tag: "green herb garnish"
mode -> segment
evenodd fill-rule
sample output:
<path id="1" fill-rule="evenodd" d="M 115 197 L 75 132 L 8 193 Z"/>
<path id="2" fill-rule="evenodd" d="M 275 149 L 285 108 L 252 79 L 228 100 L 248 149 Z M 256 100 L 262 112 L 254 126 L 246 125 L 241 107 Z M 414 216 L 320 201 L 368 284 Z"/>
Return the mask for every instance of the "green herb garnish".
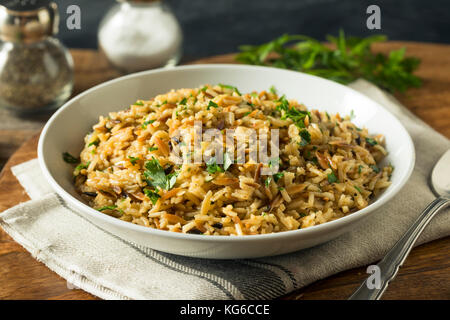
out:
<path id="1" fill-rule="evenodd" d="M 359 175 L 360 174 L 363 167 L 362 165 L 359 165 L 358 170 Z"/>
<path id="2" fill-rule="evenodd" d="M 272 94 L 277 95 L 277 92 L 276 88 L 272 85 L 269 90 Z"/>
<path id="3" fill-rule="evenodd" d="M 365 141 L 372 146 L 374 146 L 378 144 L 379 143 L 375 140 L 371 138 L 365 138 Z"/>
<path id="4" fill-rule="evenodd" d="M 230 157 L 228 153 L 226 153 L 224 154 L 224 158 L 223 167 L 224 171 L 228 170 L 228 169 L 232 164 L 233 162 Z"/>
<path id="5" fill-rule="evenodd" d="M 275 108 L 282 113 L 281 117 L 282 121 L 288 118 L 292 120 L 297 127 L 301 128 L 305 128 L 304 120 L 307 115 L 310 115 L 309 112 L 299 110 L 294 107 L 289 107 L 289 103 L 285 97 L 286 96 L 282 96 L 278 101 L 280 104 Z"/>
<path id="6" fill-rule="evenodd" d="M 92 142 L 88 144 L 88 147 L 93 146 L 91 145 L 98 146 L 100 142 L 100 141 L 101 140 L 97 139 Z"/>
<path id="7" fill-rule="evenodd" d="M 308 145 L 311 141 L 311 136 L 308 130 L 304 129 L 300 131 L 300 134 L 301 140 L 299 144 L 299 145 L 303 147 L 304 146 Z"/>
<path id="8" fill-rule="evenodd" d="M 270 159 L 268 163 L 268 167 L 271 168 L 275 166 L 278 166 L 280 162 L 280 158 L 273 158 L 271 159 Z"/>
<path id="9" fill-rule="evenodd" d="M 61 155 L 63 156 L 63 160 L 67 163 L 69 163 L 74 164 L 79 162 L 79 160 L 80 159 L 76 158 L 69 153 L 67 152 L 65 152 Z"/>
<path id="10" fill-rule="evenodd" d="M 351 110 L 350 114 L 350 118 L 351 120 L 355 118 L 354 110 Z"/>
<path id="11" fill-rule="evenodd" d="M 210 100 L 208 105 L 207 110 L 210 110 L 210 107 L 218 108 L 219 107 L 216 103 L 211 100 Z"/>
<path id="12" fill-rule="evenodd" d="M 153 187 L 158 188 L 169 190 L 173 187 L 176 181 L 176 177 L 178 173 L 172 173 L 167 175 L 156 158 L 152 157 L 153 158 L 145 163 L 145 167 L 146 169 L 143 174 L 145 178 L 148 185 Z"/>
<path id="13" fill-rule="evenodd" d="M 148 189 L 143 189 L 144 193 L 151 201 L 154 206 L 158 200 L 160 197 L 161 196 L 157 193 L 153 191 Z"/>
<path id="14" fill-rule="evenodd" d="M 237 55 L 236 60 L 247 64 L 268 66 L 305 72 L 346 84 L 362 77 L 391 92 L 398 91 L 402 92 L 411 87 L 417 87 L 421 86 L 421 80 L 413 74 L 421 62 L 418 58 L 405 57 L 405 48 L 394 50 L 386 54 L 371 52 L 372 43 L 387 41 L 387 37 L 382 35 L 376 35 L 365 38 L 353 37 L 346 37 L 342 29 L 338 37 L 328 36 L 328 40 L 333 44 L 333 49 L 310 37 L 299 35 L 290 35 L 286 34 L 267 43 L 255 46 L 246 45 L 240 47 L 241 53 Z"/>
<path id="15" fill-rule="evenodd" d="M 309 161 L 313 162 L 316 166 L 319 166 L 319 164 L 318 160 L 316 156 L 315 156 Z"/>
<path id="16" fill-rule="evenodd" d="M 87 169 L 90 164 L 90 161 L 86 162 L 88 163 L 82 164 L 83 163 L 78 164 L 75 168 L 75 171 L 79 171 L 83 169 Z"/>
<path id="17" fill-rule="evenodd" d="M 267 177 L 269 178 L 266 178 L 265 182 L 265 186 L 268 188 L 269 187 L 272 180 L 272 177 Z"/>
<path id="18" fill-rule="evenodd" d="M 362 192 L 359 187 L 355 186 L 354 187 L 359 193 L 363 193 Z"/>
<path id="19" fill-rule="evenodd" d="M 176 182 L 178 174 L 178 172 L 174 172 L 167 175 L 168 186 L 167 190 L 169 190 L 173 188 Z"/>
<path id="20" fill-rule="evenodd" d="M 158 147 L 149 147 L 148 150 L 148 151 L 152 152 L 150 151 L 157 151 L 158 149 Z"/>
<path id="21" fill-rule="evenodd" d="M 98 209 L 97 210 L 101 212 L 105 210 L 116 210 L 120 212 L 121 213 L 123 213 L 123 210 L 119 209 L 117 209 L 117 205 L 113 205 L 109 206 L 105 206 Z"/>
<path id="22" fill-rule="evenodd" d="M 375 173 L 379 173 L 380 171 L 380 169 L 375 165 L 370 165 L 370 167 Z"/>
<path id="23" fill-rule="evenodd" d="M 156 105 L 157 108 L 158 106 L 158 108 L 162 106 L 163 105 L 167 104 L 168 102 L 169 101 L 165 100 L 160 104 Z"/>
<path id="24" fill-rule="evenodd" d="M 334 172 L 335 171 L 331 171 L 333 172 L 327 175 L 328 181 L 331 184 L 337 182 L 338 180 Z"/>
<path id="25" fill-rule="evenodd" d="M 284 173 L 280 172 L 281 173 L 277 173 L 273 175 L 274 181 L 277 182 L 284 176 Z"/>
<path id="26" fill-rule="evenodd" d="M 237 88 L 233 86 L 224 84 L 220 84 L 219 82 L 219 86 L 223 88 L 229 89 L 235 91 L 238 95 L 242 95 L 241 94 Z"/>
<path id="27" fill-rule="evenodd" d="M 217 172 L 224 172 L 224 170 L 216 163 L 216 159 L 215 157 L 211 157 L 206 164 L 207 165 L 207 169 L 208 173 L 213 174 Z"/>
<path id="28" fill-rule="evenodd" d="M 144 106 L 144 103 L 140 101 L 137 101 L 133 104 L 139 106 Z"/>
<path id="29" fill-rule="evenodd" d="M 144 129 L 146 129 L 147 125 L 150 124 L 154 123 L 156 120 L 154 119 L 150 120 L 148 120 L 143 122 L 142 127 Z"/>
<path id="30" fill-rule="evenodd" d="M 187 98 L 186 97 L 182 99 L 179 104 L 181 105 L 185 105 L 187 102 Z"/>
<path id="31" fill-rule="evenodd" d="M 137 157 L 128 156 L 129 159 L 132 165 L 135 165 L 138 160 L 141 160 L 139 159 L 141 158 Z"/>

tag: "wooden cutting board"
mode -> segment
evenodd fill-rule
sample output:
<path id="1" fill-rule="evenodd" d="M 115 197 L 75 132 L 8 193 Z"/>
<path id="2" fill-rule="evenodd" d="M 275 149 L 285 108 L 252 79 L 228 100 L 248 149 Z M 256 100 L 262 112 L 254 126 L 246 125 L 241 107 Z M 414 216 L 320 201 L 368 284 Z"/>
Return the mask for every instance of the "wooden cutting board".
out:
<path id="1" fill-rule="evenodd" d="M 407 94 L 397 96 L 402 103 L 438 131 L 450 138 L 450 66 L 450 45 L 397 42 L 390 42 L 376 47 L 377 51 L 384 52 L 406 46 L 408 53 L 423 59 L 418 75 L 425 79 L 423 88 L 409 90 Z M 67 285 L 66 281 L 37 261 L 22 247 L 11 239 L 4 231 L 0 228 L 0 299 L 97 299 L 90 294 Z M 445 238 L 414 248 L 395 280 L 390 285 L 383 299 L 450 299 L 450 238 Z M 288 295 L 283 299 L 346 299 L 356 288 L 366 276 L 366 267 L 346 271 L 318 282 Z M 9 160 L 0 174 L 0 212 L 29 199 L 23 189 L 11 173 L 10 167 L 36 157 L 38 135 L 35 135 L 18 149 Z M 102 56 L 95 51 L 89 50 L 72 50 L 75 62 L 75 93 L 81 92 L 94 85 L 119 76 L 117 72 L 110 68 Z M 1 144 L 10 139 L 16 143 L 32 133 L 31 129 L 23 129 L 19 127 L 2 132 Z M 198 60 L 191 63 L 234 63 L 234 55 L 230 54 Z"/>

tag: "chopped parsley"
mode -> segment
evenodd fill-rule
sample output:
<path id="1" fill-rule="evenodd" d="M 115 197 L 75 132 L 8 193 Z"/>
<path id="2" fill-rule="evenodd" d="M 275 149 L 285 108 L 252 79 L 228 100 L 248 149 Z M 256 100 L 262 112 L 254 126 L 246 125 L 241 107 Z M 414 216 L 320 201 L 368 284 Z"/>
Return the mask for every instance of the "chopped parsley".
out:
<path id="1" fill-rule="evenodd" d="M 265 182 L 265 186 L 268 188 L 269 187 L 272 180 L 272 177 L 267 177 L 269 178 L 266 178 Z"/>
<path id="2" fill-rule="evenodd" d="M 210 110 L 210 107 L 218 108 L 219 107 L 216 103 L 211 100 L 210 100 L 208 105 L 207 110 Z"/>
<path id="3" fill-rule="evenodd" d="M 224 170 L 218 165 L 215 157 L 211 157 L 206 164 L 207 165 L 207 169 L 208 173 L 213 174 L 217 173 L 218 172 L 224 172 Z"/>
<path id="4" fill-rule="evenodd" d="M 225 153 L 223 157 L 223 168 L 218 165 L 216 157 L 211 157 L 206 163 L 207 168 L 207 172 L 211 174 L 214 174 L 218 172 L 224 172 L 229 169 L 233 162 L 228 153 Z"/>
<path id="5" fill-rule="evenodd" d="M 146 129 L 147 125 L 150 124 L 154 123 L 156 120 L 154 119 L 150 120 L 148 120 L 143 122 L 142 127 L 144 129 Z"/>
<path id="6" fill-rule="evenodd" d="M 66 163 L 70 163 L 74 164 L 79 162 L 79 160 L 80 159 L 76 158 L 69 153 L 67 152 L 62 153 L 63 159 Z"/>
<path id="7" fill-rule="evenodd" d="M 182 99 L 179 104 L 181 105 L 185 105 L 187 102 L 187 98 L 186 97 Z"/>
<path id="8" fill-rule="evenodd" d="M 304 120 L 308 114 L 309 117 L 310 115 L 308 111 L 301 111 L 294 107 L 290 107 L 289 104 L 288 100 L 283 95 L 278 101 L 280 104 L 275 108 L 282 113 L 281 120 L 285 120 L 288 118 L 292 120 L 297 127 L 301 128 L 305 128 Z"/>
<path id="9" fill-rule="evenodd" d="M 174 187 L 178 173 L 175 172 L 167 175 L 164 170 L 161 166 L 158 160 L 153 157 L 153 158 L 145 163 L 145 167 L 146 169 L 143 174 L 148 185 L 153 187 L 158 188 L 169 190 Z"/>
<path id="10" fill-rule="evenodd" d="M 144 103 L 140 101 L 137 101 L 133 104 L 139 106 L 144 106 Z"/>
<path id="11" fill-rule="evenodd" d="M 144 193 L 151 201 L 154 206 L 158 200 L 160 197 L 161 196 L 157 193 L 148 189 L 143 189 Z"/>
<path id="12" fill-rule="evenodd" d="M 379 173 L 380 171 L 380 169 L 375 165 L 370 165 L 370 167 L 374 172 Z"/>
<path id="13" fill-rule="evenodd" d="M 276 88 L 272 85 L 269 90 L 272 94 L 276 95 L 277 93 L 277 92 Z"/>
<path id="14" fill-rule="evenodd" d="M 156 107 L 161 107 L 163 105 L 167 104 L 168 102 L 169 101 L 165 100 L 160 104 L 156 105 Z"/>
<path id="15" fill-rule="evenodd" d="M 351 120 L 355 118 L 354 110 L 351 110 L 350 114 L 350 118 Z"/>
<path id="16" fill-rule="evenodd" d="M 311 136 L 308 130 L 304 129 L 300 131 L 300 135 L 301 139 L 300 143 L 299 143 L 301 147 L 308 145 L 311 141 Z"/>
<path id="17" fill-rule="evenodd" d="M 318 158 L 315 156 L 311 159 L 311 163 L 312 162 L 317 166 L 319 166 Z"/>
<path id="18" fill-rule="evenodd" d="M 372 138 L 368 138 L 366 137 L 365 139 L 367 143 L 371 145 L 372 146 L 374 146 L 378 144 L 378 142 Z"/>
<path id="19" fill-rule="evenodd" d="M 334 172 L 335 171 L 331 171 L 333 172 L 327 175 L 328 181 L 331 184 L 337 182 L 338 182 L 338 180 Z"/>
<path id="20" fill-rule="evenodd" d="M 269 160 L 268 167 L 271 168 L 275 166 L 278 166 L 280 162 L 280 158 L 273 158 Z"/>
<path id="21" fill-rule="evenodd" d="M 135 157 L 129 156 L 128 157 L 132 165 L 135 165 L 138 160 L 140 160 L 139 157 Z"/>
<path id="22" fill-rule="evenodd" d="M 233 162 L 230 157 L 228 153 L 225 153 L 224 156 L 224 161 L 223 165 L 224 171 L 228 170 L 228 169 L 232 164 Z"/>
<path id="23" fill-rule="evenodd" d="M 153 151 L 157 151 L 158 149 L 158 147 L 150 147 L 149 146 L 148 151 L 152 152 Z"/>
<path id="24" fill-rule="evenodd" d="M 169 190 L 173 188 L 176 182 L 178 174 L 178 172 L 174 172 L 172 173 L 171 173 L 167 175 L 168 183 L 168 189 L 166 190 Z"/>
<path id="25" fill-rule="evenodd" d="M 97 139 L 92 142 L 88 144 L 88 147 L 93 146 L 91 145 L 98 146 L 100 142 L 100 141 L 101 140 Z"/>
<path id="26" fill-rule="evenodd" d="M 83 169 L 87 169 L 90 164 L 90 161 L 85 164 L 81 164 L 83 163 L 78 164 L 75 169 L 77 171 L 79 171 Z"/>
<path id="27" fill-rule="evenodd" d="M 362 165 L 359 165 L 358 170 L 359 175 L 360 174 L 363 167 Z"/>
<path id="28" fill-rule="evenodd" d="M 281 173 L 277 173 L 273 175 L 274 181 L 277 182 L 284 176 L 284 173 L 280 172 Z"/>
<path id="29" fill-rule="evenodd" d="M 244 117 L 248 116 L 251 112 L 251 111 L 247 112 L 242 116 Z"/>
<path id="30" fill-rule="evenodd" d="M 355 186 L 354 187 L 359 193 L 363 193 L 362 192 L 359 187 Z"/>
<path id="31" fill-rule="evenodd" d="M 219 83 L 219 85 L 222 89 L 223 88 L 229 89 L 235 91 L 238 95 L 242 95 L 241 94 L 237 88 L 233 86 Z"/>
<path id="32" fill-rule="evenodd" d="M 120 212 L 121 213 L 123 213 L 123 210 L 119 209 L 117 209 L 117 205 L 113 205 L 109 206 L 106 206 L 96 209 L 101 212 L 105 210 L 116 210 Z"/>

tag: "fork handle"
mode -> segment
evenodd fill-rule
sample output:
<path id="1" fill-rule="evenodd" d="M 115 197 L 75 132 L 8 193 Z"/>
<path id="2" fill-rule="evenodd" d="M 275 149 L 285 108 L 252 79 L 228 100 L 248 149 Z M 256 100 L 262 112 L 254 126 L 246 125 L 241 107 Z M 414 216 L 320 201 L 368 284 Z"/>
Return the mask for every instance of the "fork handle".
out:
<path id="1" fill-rule="evenodd" d="M 389 283 L 395 276 L 406 259 L 414 244 L 424 229 L 435 215 L 437 213 L 442 209 L 446 207 L 450 204 L 450 198 L 439 197 L 432 202 L 426 207 L 413 224 L 400 239 L 378 264 L 380 271 L 380 280 L 381 286 L 378 288 L 369 289 L 368 282 L 369 278 L 365 280 L 355 292 L 350 296 L 349 300 L 377 300 L 381 298 Z"/>

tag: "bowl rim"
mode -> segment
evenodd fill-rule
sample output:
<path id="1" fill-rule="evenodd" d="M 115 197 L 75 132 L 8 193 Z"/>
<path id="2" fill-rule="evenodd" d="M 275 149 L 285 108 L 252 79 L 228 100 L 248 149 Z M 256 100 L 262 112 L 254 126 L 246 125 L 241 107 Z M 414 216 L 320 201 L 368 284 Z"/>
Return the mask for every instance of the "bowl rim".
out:
<path id="1" fill-rule="evenodd" d="M 342 228 L 346 225 L 360 220 L 376 210 L 389 201 L 401 190 L 410 177 L 414 168 L 416 156 L 414 145 L 409 133 L 397 117 L 379 103 L 365 95 L 349 87 L 330 80 L 296 71 L 280 69 L 270 67 L 232 64 L 199 64 L 195 65 L 179 66 L 169 68 L 162 68 L 138 72 L 116 78 L 99 84 L 73 97 L 57 110 L 46 123 L 40 135 L 38 145 L 38 161 L 44 176 L 51 186 L 63 199 L 71 204 L 77 209 L 89 215 L 94 219 L 99 219 L 108 224 L 112 224 L 116 227 L 151 235 L 183 240 L 219 242 L 239 242 L 260 241 L 295 238 L 300 235 L 309 236 L 315 233 L 320 233 Z M 407 169 L 396 184 L 389 187 L 383 193 L 383 198 L 375 200 L 366 207 L 335 220 L 306 228 L 275 233 L 244 236 L 199 235 L 173 232 L 146 227 L 121 220 L 99 212 L 74 197 L 60 185 L 52 176 L 46 164 L 43 150 L 49 129 L 58 119 L 62 113 L 77 101 L 97 90 L 113 83 L 124 81 L 131 78 L 138 78 L 146 75 L 194 69 L 212 69 L 215 68 L 228 68 L 264 70 L 299 74 L 305 77 L 317 78 L 329 85 L 336 86 L 353 94 L 369 100 L 374 103 L 391 117 L 399 130 L 404 130 L 405 142 L 410 155 Z"/>

